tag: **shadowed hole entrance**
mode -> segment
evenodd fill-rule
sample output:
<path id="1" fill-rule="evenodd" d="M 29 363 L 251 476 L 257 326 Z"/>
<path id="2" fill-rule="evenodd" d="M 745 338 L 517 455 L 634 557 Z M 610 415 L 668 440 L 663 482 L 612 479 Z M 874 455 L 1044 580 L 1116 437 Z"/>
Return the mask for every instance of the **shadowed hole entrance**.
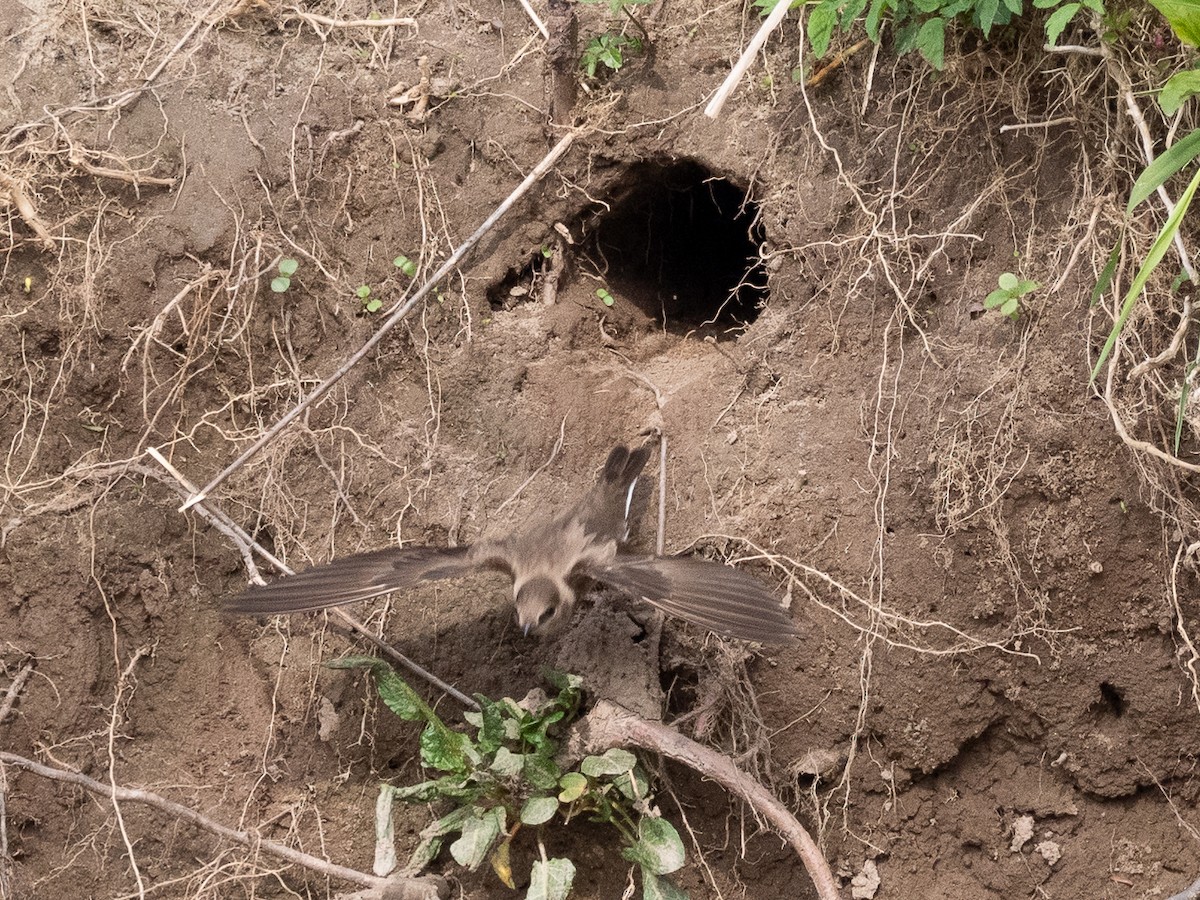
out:
<path id="1" fill-rule="evenodd" d="M 597 275 L 618 301 L 629 301 L 668 330 L 681 334 L 698 329 L 719 336 L 736 332 L 753 322 L 768 299 L 767 274 L 759 249 L 765 239 L 756 204 L 748 200 L 745 191 L 693 160 L 668 163 L 640 163 L 631 167 L 609 198 L 610 210 L 600 212 L 590 228 L 580 261 L 587 274 Z"/>

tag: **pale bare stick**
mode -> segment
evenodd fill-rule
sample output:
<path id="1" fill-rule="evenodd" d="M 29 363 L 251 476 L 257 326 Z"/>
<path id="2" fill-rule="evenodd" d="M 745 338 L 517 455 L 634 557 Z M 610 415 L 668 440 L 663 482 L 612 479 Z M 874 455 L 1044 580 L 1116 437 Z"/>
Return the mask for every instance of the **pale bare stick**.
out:
<path id="1" fill-rule="evenodd" d="M 46 766 L 14 753 L 0 751 L 0 761 L 48 779 L 73 784 L 114 801 L 142 803 L 161 810 L 178 819 L 237 844 L 302 866 L 325 876 L 379 890 L 399 888 L 403 892 L 397 896 L 414 898 L 438 896 L 443 880 L 437 876 L 397 879 L 380 877 L 332 863 L 277 842 L 259 838 L 248 832 L 238 831 L 220 823 L 190 808 L 149 791 L 105 784 L 74 771 Z"/>
<path id="2" fill-rule="evenodd" d="M 533 8 L 528 0 L 519 0 L 521 6 L 531 20 L 544 37 L 548 39 L 549 35 L 548 27 Z"/>
<path id="3" fill-rule="evenodd" d="M 706 117 L 714 119 L 718 117 L 725 103 L 736 88 L 753 62 L 755 57 L 773 31 L 780 25 L 787 14 L 790 6 L 789 0 L 780 0 L 749 43 L 723 83 L 718 89 L 704 111 Z"/>
<path id="4" fill-rule="evenodd" d="M 393 18 L 340 20 L 317 14 L 304 12 L 294 7 L 288 7 L 287 12 L 312 24 L 318 24 L 333 28 L 378 27 L 404 26 L 416 30 L 418 26 L 417 19 L 409 17 Z"/>
<path id="5" fill-rule="evenodd" d="M 809 874 L 821 900 L 840 900 L 837 886 L 827 862 L 806 829 L 766 787 L 739 770 L 730 758 L 682 735 L 667 726 L 643 719 L 611 701 L 601 700 L 584 718 L 572 727 L 567 748 L 568 753 L 598 753 L 617 746 L 633 746 L 656 753 L 681 763 L 722 785 L 726 790 L 740 798 L 767 821 L 796 851 Z"/>
<path id="6" fill-rule="evenodd" d="M 377 648 L 387 658 L 451 696 L 470 709 L 478 710 L 480 705 L 476 701 L 402 654 L 343 609 L 335 608 L 326 611 L 347 628 L 360 635 Z M 224 513 L 203 503 L 192 504 L 197 514 L 231 538 L 242 552 L 248 569 L 257 583 L 263 583 L 247 550 L 252 549 L 273 565 L 277 570 L 286 575 L 294 574 L 293 570 L 263 547 Z M 146 450 L 170 475 L 182 496 L 195 493 L 195 486 L 154 447 Z M 155 474 L 156 480 L 164 480 Z"/>
<path id="7" fill-rule="evenodd" d="M 550 169 L 571 146 L 583 129 L 574 129 L 566 134 L 520 184 L 409 299 L 401 301 L 389 311 L 388 317 L 367 342 L 302 401 L 294 407 L 200 491 L 189 498 L 179 510 L 183 511 L 202 500 L 248 460 L 277 437 L 279 433 L 326 393 L 382 340 L 390 330 L 407 316 L 412 309 L 432 291 L 435 286 L 453 270 L 495 225 Z"/>
<path id="8" fill-rule="evenodd" d="M 656 552 L 657 556 L 663 556 L 665 552 L 666 487 L 667 436 L 664 431 L 660 436 L 660 452 L 659 469 L 658 524 L 656 546 Z"/>

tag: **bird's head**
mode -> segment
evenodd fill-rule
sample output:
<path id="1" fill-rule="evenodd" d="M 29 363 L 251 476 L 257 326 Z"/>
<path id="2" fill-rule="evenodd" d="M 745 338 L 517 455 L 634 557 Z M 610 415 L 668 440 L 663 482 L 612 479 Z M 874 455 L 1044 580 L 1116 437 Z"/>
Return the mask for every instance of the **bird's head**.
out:
<path id="1" fill-rule="evenodd" d="M 562 627 L 568 621 L 574 601 L 574 595 L 569 588 L 562 587 L 544 576 L 526 581 L 517 591 L 515 597 L 517 622 L 525 634 L 550 634 Z"/>

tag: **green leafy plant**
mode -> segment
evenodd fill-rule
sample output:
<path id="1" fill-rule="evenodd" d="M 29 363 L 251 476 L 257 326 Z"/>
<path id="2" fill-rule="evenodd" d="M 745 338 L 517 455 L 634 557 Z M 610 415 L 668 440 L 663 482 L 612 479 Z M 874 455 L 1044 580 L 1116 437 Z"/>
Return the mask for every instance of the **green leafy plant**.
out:
<path id="1" fill-rule="evenodd" d="M 393 265 L 410 278 L 414 277 L 417 271 L 417 266 L 415 262 L 406 256 L 400 255 L 393 260 Z"/>
<path id="2" fill-rule="evenodd" d="M 631 7 L 648 4 L 652 0 L 582 0 L 582 2 L 592 4 L 604 2 L 613 16 L 625 15 L 641 34 L 641 38 L 609 31 L 591 39 L 586 45 L 580 59 L 581 66 L 589 78 L 594 78 L 599 67 L 604 66 L 613 73 L 618 72 L 625 63 L 625 53 L 641 53 L 644 48 L 644 42 L 649 40 L 648 33 L 638 18 L 633 14 Z"/>
<path id="3" fill-rule="evenodd" d="M 916 50 L 936 69 L 944 68 L 946 26 L 953 21 L 973 26 L 989 37 L 994 27 L 1006 25 L 1024 12 L 1024 0 L 819 0 L 811 6 L 807 28 L 809 41 L 815 55 L 821 58 L 827 52 L 835 29 L 846 33 L 860 21 L 870 41 L 880 43 L 884 22 L 890 22 L 895 34 L 895 51 L 901 55 Z M 1032 0 L 1033 8 L 1055 10 L 1046 21 L 1047 42 L 1053 44 L 1072 19 L 1083 9 L 1106 15 L 1102 0 Z M 766 17 L 782 0 L 755 0 L 754 4 Z M 804 6 L 804 0 L 790 0 L 793 7 Z"/>
<path id="4" fill-rule="evenodd" d="M 271 290 L 276 293 L 284 293 L 290 288 L 292 275 L 293 277 L 297 271 L 299 266 L 297 259 L 285 258 L 278 263 L 278 275 L 272 279 L 270 286 Z"/>
<path id="5" fill-rule="evenodd" d="M 612 307 L 615 303 L 615 298 L 606 288 L 598 288 L 595 293 L 598 298 L 603 302 L 605 306 Z"/>
<path id="6" fill-rule="evenodd" d="M 361 302 L 365 311 L 369 313 L 377 312 L 383 306 L 383 301 L 376 296 L 372 296 L 372 290 L 370 286 L 364 284 L 355 289 L 355 294 Z"/>
<path id="7" fill-rule="evenodd" d="M 637 53 L 642 51 L 641 41 L 635 38 L 620 34 L 605 33 L 594 38 L 586 45 L 581 58 L 581 64 L 588 78 L 595 77 L 598 66 L 603 65 L 614 73 L 620 70 L 624 64 L 624 55 L 625 51 Z"/>
<path id="8" fill-rule="evenodd" d="M 511 888 L 515 886 L 511 861 L 513 841 L 522 827 L 540 828 L 557 819 L 564 827 L 579 816 L 610 825 L 623 846 L 622 855 L 641 868 L 644 900 L 686 900 L 686 894 L 664 877 L 684 865 L 684 846 L 675 828 L 653 810 L 648 778 L 632 753 L 618 748 L 587 757 L 567 768 L 559 756 L 556 730 L 566 725 L 579 710 L 581 678 L 553 673 L 547 677 L 558 692 L 552 698 L 537 690 L 520 702 L 507 698 L 495 702 L 477 694 L 480 710 L 464 714 L 474 734 L 452 730 L 387 663 L 368 657 L 353 657 L 330 664 L 337 668 L 368 668 L 385 705 L 404 720 L 425 723 L 419 740 L 422 765 L 440 775 L 410 786 L 382 785 L 376 809 L 376 834 L 389 835 L 393 801 L 423 802 L 449 801 L 454 807 L 424 829 L 406 870 L 416 873 L 431 863 L 448 839 L 451 857 L 472 871 L 488 860 L 499 878 Z M 549 900 L 568 896 L 576 866 L 568 858 L 547 858 L 539 833 L 540 858 L 532 864 L 527 900 Z"/>
<path id="9" fill-rule="evenodd" d="M 1015 321 L 1019 316 L 1021 307 L 1020 302 L 1023 297 L 1040 288 L 1040 284 L 1036 282 L 1019 278 L 1011 272 L 1005 272 L 998 277 L 998 288 L 989 293 L 984 302 L 984 309 L 999 308 L 1000 312 Z"/>

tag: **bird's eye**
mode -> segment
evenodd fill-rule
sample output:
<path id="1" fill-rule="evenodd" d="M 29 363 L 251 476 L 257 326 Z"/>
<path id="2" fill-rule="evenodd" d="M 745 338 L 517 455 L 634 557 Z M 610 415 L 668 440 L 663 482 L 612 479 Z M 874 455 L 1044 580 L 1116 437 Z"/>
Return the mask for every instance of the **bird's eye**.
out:
<path id="1" fill-rule="evenodd" d="M 553 609 L 545 609 L 539 616 L 537 622 L 537 627 L 542 627 L 553 617 L 554 611 Z"/>

